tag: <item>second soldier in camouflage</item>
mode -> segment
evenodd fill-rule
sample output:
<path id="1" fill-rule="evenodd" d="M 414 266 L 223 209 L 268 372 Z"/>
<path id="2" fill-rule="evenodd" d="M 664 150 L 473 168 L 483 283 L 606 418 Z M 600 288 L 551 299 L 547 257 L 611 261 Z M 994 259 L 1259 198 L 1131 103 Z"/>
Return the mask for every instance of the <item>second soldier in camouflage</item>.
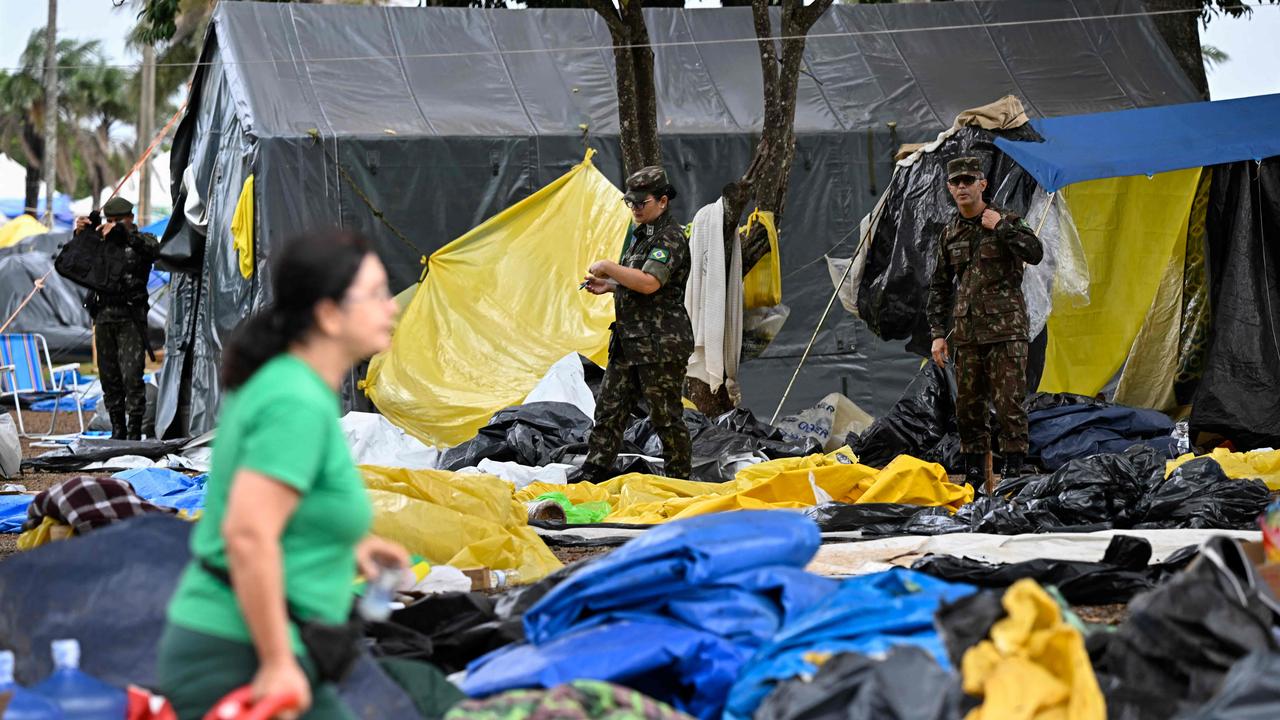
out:
<path id="1" fill-rule="evenodd" d="M 590 437 L 588 457 L 577 477 L 596 482 L 608 479 L 622 442 L 630 410 L 643 397 L 648 404 L 653 427 L 663 446 L 665 476 L 686 479 L 691 472 L 692 442 L 683 418 L 682 393 L 689 358 L 693 350 L 692 326 L 683 301 L 690 270 L 689 246 L 682 227 L 671 215 L 667 203 L 676 196 L 662 168 L 650 165 L 627 177 L 625 200 L 637 225 L 619 263 L 601 259 L 590 267 L 584 285 L 593 294 L 615 293 L 615 321 L 609 346 L 609 360 L 597 405 L 595 423 Z"/>
<path id="2" fill-rule="evenodd" d="M 933 339 L 933 360 L 943 367 L 954 345 L 957 388 L 956 412 L 967 481 L 979 487 L 985 479 L 985 457 L 991 446 L 988 419 L 990 406 L 994 404 L 1001 432 L 999 446 L 1005 461 L 1004 476 L 1020 476 L 1028 447 L 1028 422 L 1025 407 L 1029 323 L 1022 288 L 1024 264 L 1039 264 L 1043 254 L 1042 243 L 1018 215 L 987 204 L 982 197 L 987 185 L 979 159 L 971 157 L 952 159 L 947 165 L 948 189 L 957 205 L 957 212 L 940 234 L 928 299 L 927 315 Z"/>

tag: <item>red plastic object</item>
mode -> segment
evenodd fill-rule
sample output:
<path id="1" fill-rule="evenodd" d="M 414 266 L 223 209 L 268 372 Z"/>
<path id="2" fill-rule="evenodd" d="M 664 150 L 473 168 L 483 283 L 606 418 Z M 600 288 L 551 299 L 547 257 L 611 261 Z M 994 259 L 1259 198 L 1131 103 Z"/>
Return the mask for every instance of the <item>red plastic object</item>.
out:
<path id="1" fill-rule="evenodd" d="M 232 692 L 221 700 L 204 716 L 204 720 L 270 720 L 277 712 L 297 707 L 297 698 L 289 695 L 274 696 L 266 698 L 256 704 L 251 703 L 252 689 L 248 685 Z"/>
<path id="2" fill-rule="evenodd" d="M 127 720 L 177 720 L 177 716 L 166 699 L 138 686 L 130 685 L 127 690 L 128 698 L 128 711 Z"/>

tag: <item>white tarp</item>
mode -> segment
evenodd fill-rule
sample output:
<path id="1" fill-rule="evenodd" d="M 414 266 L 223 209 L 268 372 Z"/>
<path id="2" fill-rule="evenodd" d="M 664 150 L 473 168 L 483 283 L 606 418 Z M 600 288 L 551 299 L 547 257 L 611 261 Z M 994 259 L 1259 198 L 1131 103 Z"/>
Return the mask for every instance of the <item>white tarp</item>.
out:
<path id="1" fill-rule="evenodd" d="M 341 424 L 351 450 L 352 458 L 356 464 L 409 469 L 434 469 L 438 466 L 439 451 L 427 446 L 394 425 L 381 414 L 352 412 L 342 418 Z"/>
<path id="2" fill-rule="evenodd" d="M 579 408 L 587 417 L 594 418 L 596 405 L 594 396 L 586 383 L 582 361 L 577 353 L 572 353 L 557 361 L 524 400 L 525 404 L 535 402 L 558 402 L 571 404 Z"/>

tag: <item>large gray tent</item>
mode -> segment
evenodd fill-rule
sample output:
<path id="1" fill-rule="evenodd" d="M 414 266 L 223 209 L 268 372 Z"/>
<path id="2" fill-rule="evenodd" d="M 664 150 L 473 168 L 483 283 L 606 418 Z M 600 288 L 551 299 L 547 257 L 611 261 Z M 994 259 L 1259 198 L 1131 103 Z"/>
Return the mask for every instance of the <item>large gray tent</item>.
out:
<path id="1" fill-rule="evenodd" d="M 320 225 L 338 225 L 372 235 L 399 291 L 418 279 L 420 258 L 558 176 L 582 158 L 586 144 L 599 150 L 595 165 L 617 182 L 622 174 L 610 36 L 601 19 L 589 10 L 500 10 L 326 6 L 237 2 L 218 4 L 172 155 L 176 208 L 188 207 L 192 222 L 176 211 L 164 241 L 171 265 L 187 270 L 174 299 L 158 420 L 170 435 L 211 428 L 219 399 L 217 368 L 222 339 L 248 312 L 268 301 L 265 274 L 272 247 L 293 232 Z M 784 301 L 793 311 L 787 325 L 763 357 L 744 364 L 741 380 L 749 407 L 771 412 L 832 291 L 823 254 L 851 255 L 860 219 L 888 183 L 898 143 L 933 139 L 960 111 L 1015 93 L 1033 116 L 1053 116 L 1183 102 L 1198 99 L 1137 0 L 1029 0 L 1025 1 L 834 6 L 815 26 L 808 41 L 797 106 L 798 147 L 782 234 Z M 646 11 L 655 53 L 664 162 L 681 193 L 674 210 L 685 220 L 742 172 L 750 159 L 762 118 L 760 69 L 749 8 Z M 860 322 L 843 315 L 828 320 L 789 404 L 806 406 L 830 391 L 843 391 L 874 414 L 889 407 L 919 360 L 873 337 Z M 242 279 L 228 229 L 244 179 L 255 175 L 256 273 Z"/>

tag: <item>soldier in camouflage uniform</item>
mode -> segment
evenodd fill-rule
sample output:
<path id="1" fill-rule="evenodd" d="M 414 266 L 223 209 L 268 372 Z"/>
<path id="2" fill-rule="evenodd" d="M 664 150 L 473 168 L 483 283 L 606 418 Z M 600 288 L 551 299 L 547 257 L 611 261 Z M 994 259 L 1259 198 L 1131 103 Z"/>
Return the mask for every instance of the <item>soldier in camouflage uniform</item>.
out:
<path id="1" fill-rule="evenodd" d="M 103 239 L 126 257 L 123 275 L 116 280 L 118 292 L 92 292 L 85 305 L 94 321 L 98 368 L 103 392 L 103 401 L 112 422 L 112 439 L 141 440 L 145 412 L 144 353 L 149 351 L 147 333 L 148 296 L 147 283 L 153 263 L 158 254 L 159 243 L 153 235 L 140 232 L 134 223 L 133 204 L 116 196 L 105 203 L 102 210 L 106 222 L 97 231 Z M 77 234 L 88 226 L 88 218 L 78 218 L 76 225 Z"/>
<path id="2" fill-rule="evenodd" d="M 982 192 L 988 187 L 979 159 L 965 156 L 948 162 L 948 188 L 959 210 L 944 228 L 940 236 L 927 307 L 933 340 L 932 357 L 941 368 L 948 358 L 947 326 L 954 321 L 950 342 L 955 346 L 955 367 L 958 390 L 956 412 L 967 481 L 979 487 L 984 483 L 986 454 L 990 449 L 989 404 L 994 404 L 1001 428 L 1000 449 L 1005 461 L 1004 477 L 1020 476 L 1028 446 L 1028 420 L 1024 407 L 1029 324 L 1022 288 L 1024 264 L 1039 264 L 1043 254 L 1042 244 L 1020 216 L 986 204 Z"/>
<path id="3" fill-rule="evenodd" d="M 636 224 L 620 263 L 602 259 L 591 266 L 583 286 L 594 294 L 615 293 L 615 317 L 609 349 L 609 361 L 597 406 L 595 424 L 589 440 L 589 452 L 578 478 L 594 482 L 605 481 L 620 448 L 630 410 L 642 396 L 648 402 L 652 424 L 663 445 L 666 477 L 687 478 L 691 471 L 692 453 L 690 434 L 683 420 L 682 394 L 688 361 L 693 349 L 692 326 L 683 301 L 690 270 L 690 254 L 684 230 L 668 211 L 668 202 L 676 196 L 662 167 L 648 166 L 628 177 L 624 200 L 631 209 Z"/>

